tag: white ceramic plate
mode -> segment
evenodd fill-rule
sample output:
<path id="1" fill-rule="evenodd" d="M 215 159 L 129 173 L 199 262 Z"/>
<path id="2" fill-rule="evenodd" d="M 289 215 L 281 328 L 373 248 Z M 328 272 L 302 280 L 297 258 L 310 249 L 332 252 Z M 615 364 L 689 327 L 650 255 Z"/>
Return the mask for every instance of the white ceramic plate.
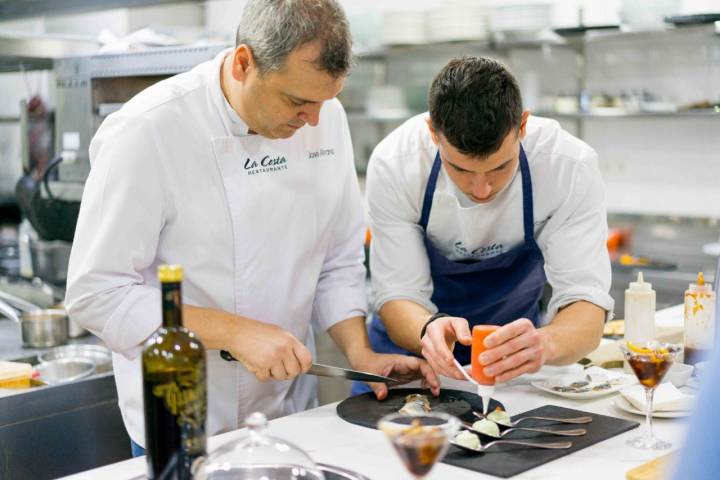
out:
<path id="1" fill-rule="evenodd" d="M 531 385 L 539 389 L 552 394 L 567 398 L 580 399 L 592 399 L 608 395 L 616 392 L 633 383 L 635 380 L 628 377 L 620 377 L 612 383 L 610 388 L 604 390 L 584 392 L 565 392 L 553 390 L 553 387 L 565 384 L 567 382 L 559 382 L 558 379 L 553 378 L 531 382 Z"/>
<path id="2" fill-rule="evenodd" d="M 623 397 L 620 395 L 615 398 L 615 406 L 620 409 L 626 412 L 638 415 L 645 416 L 645 412 L 637 409 Z M 689 416 L 693 411 L 687 410 L 680 410 L 678 411 L 659 411 L 653 412 L 652 416 L 658 418 L 680 418 Z"/>

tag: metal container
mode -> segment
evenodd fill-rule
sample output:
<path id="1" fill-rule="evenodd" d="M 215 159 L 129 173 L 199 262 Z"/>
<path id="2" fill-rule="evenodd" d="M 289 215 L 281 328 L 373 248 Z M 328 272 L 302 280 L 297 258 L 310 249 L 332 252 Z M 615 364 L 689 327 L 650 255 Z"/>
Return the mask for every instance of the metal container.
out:
<path id="1" fill-rule="evenodd" d="M 20 324 L 22 343 L 23 347 L 43 348 L 57 346 L 67 343 L 69 336 L 69 323 L 67 314 L 64 310 L 52 309 L 44 309 L 28 312 L 18 313 L 14 308 L 4 301 L 0 300 L 0 313 L 1 313 Z"/>
<path id="2" fill-rule="evenodd" d="M 38 360 L 42 363 L 48 363 L 58 359 L 69 358 L 91 361 L 95 367 L 95 373 L 103 373 L 112 370 L 112 360 L 110 350 L 100 345 L 78 344 L 56 347 L 42 353 L 38 354 Z"/>
<path id="3" fill-rule="evenodd" d="M 50 241 L 40 240 L 30 241 L 30 247 L 32 266 L 34 275 L 48 282 L 55 284 L 63 284 L 67 278 L 67 272 L 72 244 L 59 240 Z"/>
<path id="4" fill-rule="evenodd" d="M 39 364 L 35 368 L 39 375 L 40 380 L 50 385 L 72 382 L 90 376 L 94 371 L 95 367 L 93 361 L 77 358 L 60 358 L 48 362 Z"/>

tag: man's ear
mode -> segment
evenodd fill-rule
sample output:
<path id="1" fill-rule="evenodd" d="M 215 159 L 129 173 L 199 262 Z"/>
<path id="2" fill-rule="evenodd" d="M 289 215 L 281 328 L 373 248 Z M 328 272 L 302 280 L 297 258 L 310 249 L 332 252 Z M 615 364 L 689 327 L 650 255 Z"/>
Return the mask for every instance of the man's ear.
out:
<path id="1" fill-rule="evenodd" d="M 432 124 L 431 118 L 428 116 L 426 119 L 426 123 L 428 127 L 431 137 L 432 140 L 435 145 L 438 145 L 439 141 L 437 133 L 434 128 Z"/>
<path id="2" fill-rule="evenodd" d="M 238 81 L 242 82 L 246 80 L 249 74 L 255 67 L 255 63 L 252 51 L 249 46 L 245 44 L 240 44 L 235 50 L 233 56 L 232 68 L 231 70 L 233 78 Z"/>
<path id="3" fill-rule="evenodd" d="M 524 110 L 522 114 L 521 119 L 519 131 L 519 138 L 521 141 L 524 137 L 526 133 L 527 122 L 530 114 L 530 110 Z"/>

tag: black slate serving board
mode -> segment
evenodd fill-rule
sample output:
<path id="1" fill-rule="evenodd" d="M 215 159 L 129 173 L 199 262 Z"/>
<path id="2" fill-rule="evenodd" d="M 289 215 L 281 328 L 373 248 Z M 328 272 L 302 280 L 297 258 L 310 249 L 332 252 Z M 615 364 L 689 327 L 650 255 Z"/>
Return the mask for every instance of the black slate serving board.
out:
<path id="1" fill-rule="evenodd" d="M 508 478 L 615 436 L 637 427 L 639 423 L 622 419 L 551 405 L 545 406 L 514 416 L 513 420 L 527 416 L 572 417 L 590 415 L 593 419 L 592 423 L 581 425 L 562 425 L 536 420 L 526 420 L 521 426 L 550 426 L 558 429 L 574 427 L 586 428 L 588 434 L 578 437 L 560 437 L 531 432 L 516 431 L 508 434 L 505 438 L 541 441 L 571 441 L 573 446 L 565 450 L 535 449 L 517 446 L 499 445 L 480 455 L 469 454 L 452 445 L 443 462 L 452 465 L 504 478 Z"/>
<path id="2" fill-rule="evenodd" d="M 590 415 L 593 419 L 592 423 L 580 425 L 568 425 L 536 420 L 523 421 L 522 426 L 533 427 L 540 426 L 561 429 L 582 427 L 587 429 L 587 434 L 580 437 L 567 437 L 549 436 L 541 433 L 520 431 L 510 432 L 505 438 L 547 442 L 552 441 L 571 441 L 573 445 L 567 450 L 557 450 L 536 449 L 518 446 L 499 445 L 480 455 L 473 454 L 452 446 L 443 460 L 444 463 L 503 478 L 508 478 L 567 455 L 640 426 L 637 422 L 551 405 L 547 405 L 516 415 L 512 419 L 528 416 L 544 416 L 566 418 Z M 434 410 L 453 414 L 465 421 L 474 421 L 471 409 L 482 411 L 481 399 L 473 393 L 451 390 L 441 390 L 440 398 L 432 398 L 427 390 L 413 389 L 391 389 L 387 400 L 380 402 L 375 400 L 373 392 L 349 398 L 337 405 L 337 414 L 348 422 L 367 427 L 376 428 L 377 422 L 383 415 L 399 410 L 404 403 L 405 396 L 414 393 L 426 393 Z M 490 405 L 491 409 L 501 405 L 493 400 Z"/>
<path id="3" fill-rule="evenodd" d="M 473 393 L 449 389 L 441 389 L 439 397 L 433 397 L 429 390 L 416 388 L 399 388 L 389 390 L 387 398 L 381 402 L 377 400 L 374 393 L 370 392 L 348 398 L 339 403 L 336 410 L 340 418 L 354 424 L 371 428 L 377 428 L 377 423 L 384 415 L 398 412 L 405 403 L 405 397 L 411 394 L 423 394 L 427 396 L 432 411 L 451 414 L 467 422 L 472 422 L 476 420 L 471 410 L 482 411 L 482 401 L 479 396 Z M 505 409 L 498 401 L 490 400 L 490 411 L 498 407 Z"/>

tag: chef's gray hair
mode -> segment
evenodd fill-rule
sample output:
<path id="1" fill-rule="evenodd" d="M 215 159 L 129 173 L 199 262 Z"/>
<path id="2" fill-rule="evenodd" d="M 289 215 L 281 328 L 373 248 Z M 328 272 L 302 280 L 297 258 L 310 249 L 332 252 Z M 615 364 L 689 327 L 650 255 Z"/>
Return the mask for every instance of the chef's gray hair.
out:
<path id="1" fill-rule="evenodd" d="M 236 46 L 243 44 L 250 46 L 260 74 L 281 70 L 289 54 L 298 47 L 316 40 L 321 41 L 322 49 L 316 63 L 316 67 L 336 77 L 348 74 L 352 63 L 352 42 L 347 18 L 340 5 L 334 0 L 248 0 L 244 8 L 236 36 Z"/>

